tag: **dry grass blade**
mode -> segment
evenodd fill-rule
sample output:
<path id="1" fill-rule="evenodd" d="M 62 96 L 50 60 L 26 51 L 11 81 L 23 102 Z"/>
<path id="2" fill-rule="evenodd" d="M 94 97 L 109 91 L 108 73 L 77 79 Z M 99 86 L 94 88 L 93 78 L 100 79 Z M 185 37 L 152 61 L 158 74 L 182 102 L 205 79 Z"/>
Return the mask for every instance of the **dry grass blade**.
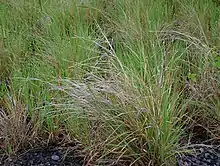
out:
<path id="1" fill-rule="evenodd" d="M 11 99 L 14 101 L 12 101 L 5 99 L 5 103 L 4 106 L 5 107 L 0 110 L 1 116 L 0 115 L 1 135 L 1 145 L 4 150 L 8 153 L 15 153 L 19 150 L 28 142 L 35 137 L 34 136 L 32 132 L 32 130 L 33 124 L 28 116 L 27 110 L 22 103 L 18 100 L 14 98 Z"/>

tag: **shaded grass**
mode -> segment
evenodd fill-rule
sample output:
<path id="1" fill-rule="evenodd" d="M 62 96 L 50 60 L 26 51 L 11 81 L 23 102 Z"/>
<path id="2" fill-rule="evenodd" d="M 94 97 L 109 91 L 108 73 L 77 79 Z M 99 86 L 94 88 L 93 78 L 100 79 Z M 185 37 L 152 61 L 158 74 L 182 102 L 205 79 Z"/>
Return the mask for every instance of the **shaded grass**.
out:
<path id="1" fill-rule="evenodd" d="M 39 139 L 43 145 L 59 141 L 58 137 L 62 133 L 64 137 L 78 140 L 82 145 L 81 153 L 85 154 L 85 164 L 107 165 L 114 163 L 118 165 L 175 165 L 175 157 L 180 151 L 184 139 L 183 135 L 189 131 L 193 134 L 202 134 L 195 127 L 200 126 L 210 140 L 219 140 L 219 130 L 216 126 L 219 122 L 219 69 L 215 60 L 218 56 L 219 8 L 215 2 L 201 1 L 138 1 L 82 1 L 70 0 L 63 3 L 59 1 L 18 1 L 9 0 L 1 3 L 1 30 L 0 43 L 1 55 L 0 65 L 1 76 L 0 93 L 1 123 L 3 127 L 1 133 L 1 143 L 4 153 L 15 153 L 26 146 L 25 141 L 34 146 Z"/>

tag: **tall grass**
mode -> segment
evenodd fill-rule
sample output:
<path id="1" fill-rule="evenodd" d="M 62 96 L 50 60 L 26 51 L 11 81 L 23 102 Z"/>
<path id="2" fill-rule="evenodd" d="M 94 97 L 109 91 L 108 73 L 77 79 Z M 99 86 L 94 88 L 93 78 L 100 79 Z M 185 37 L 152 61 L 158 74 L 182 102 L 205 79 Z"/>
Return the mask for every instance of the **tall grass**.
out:
<path id="1" fill-rule="evenodd" d="M 58 143 L 60 135 L 64 135 L 64 140 L 77 140 L 81 145 L 79 153 L 84 154 L 85 158 L 84 165 L 175 165 L 176 161 L 175 156 L 180 153 L 181 148 L 188 137 L 187 133 L 200 134 L 196 127 L 200 126 L 210 140 L 218 140 L 220 130 L 216 127 L 219 123 L 219 70 L 218 39 L 219 27 L 218 22 L 220 9 L 215 1 L 171 1 L 165 0 L 145 1 L 117 0 L 105 1 L 79 1 L 75 0 L 59 1 L 24 1 L 4 0 L 0 5 L 1 12 L 0 61 L 1 82 L 0 87 L 1 128 L 0 132 L 2 152 L 10 155 L 29 145 L 34 146 L 41 143 L 54 141 Z"/>

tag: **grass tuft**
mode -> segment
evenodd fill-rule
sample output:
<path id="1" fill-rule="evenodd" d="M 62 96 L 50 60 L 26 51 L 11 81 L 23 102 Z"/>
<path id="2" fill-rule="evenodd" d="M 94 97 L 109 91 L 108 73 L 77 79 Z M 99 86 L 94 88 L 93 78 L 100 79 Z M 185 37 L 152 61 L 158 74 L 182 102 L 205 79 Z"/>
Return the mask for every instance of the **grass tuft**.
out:
<path id="1" fill-rule="evenodd" d="M 219 103 L 220 90 L 219 71 L 219 15 L 220 9 L 217 1 L 196 0 L 192 1 L 156 0 L 144 0 L 134 1 L 130 0 L 88 1 L 70 0 L 63 2 L 55 0 L 41 1 L 25 1 L 3 0 L 0 4 L 1 25 L 0 42 L 0 145 L 3 154 L 11 155 L 21 150 L 38 146 L 54 144 L 58 146 L 77 141 L 80 145 L 76 152 L 84 157 L 84 165 L 176 165 L 176 155 L 183 152 L 189 144 L 203 143 L 208 144 L 219 144 L 219 124 L 220 120 Z"/>

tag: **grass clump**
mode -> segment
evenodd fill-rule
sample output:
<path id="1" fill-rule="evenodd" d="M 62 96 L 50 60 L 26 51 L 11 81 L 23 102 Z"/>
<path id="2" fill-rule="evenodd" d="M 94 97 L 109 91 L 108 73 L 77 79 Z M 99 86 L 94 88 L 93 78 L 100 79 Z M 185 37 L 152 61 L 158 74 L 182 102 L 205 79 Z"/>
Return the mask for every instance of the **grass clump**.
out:
<path id="1" fill-rule="evenodd" d="M 176 160 L 175 156 L 181 152 L 181 147 L 185 146 L 188 139 L 193 143 L 196 136 L 201 134 L 206 136 L 202 143 L 218 141 L 220 131 L 217 127 L 219 123 L 219 69 L 218 40 L 219 27 L 218 23 L 220 10 L 216 2 L 198 1 L 169 1 L 165 0 L 147 1 L 116 0 L 106 1 L 81 1 L 73 0 L 62 3 L 58 1 L 12 1 L 4 1 L 0 4 L 1 12 L 1 28 L 0 45 L 1 51 L 0 68 L 1 74 L 0 81 L 0 98 L 1 128 L 0 132 L 2 152 L 6 154 L 15 153 L 23 148 L 54 143 L 58 145 L 70 141 L 80 142 L 79 154 L 84 154 L 84 165 L 176 165 Z"/>

